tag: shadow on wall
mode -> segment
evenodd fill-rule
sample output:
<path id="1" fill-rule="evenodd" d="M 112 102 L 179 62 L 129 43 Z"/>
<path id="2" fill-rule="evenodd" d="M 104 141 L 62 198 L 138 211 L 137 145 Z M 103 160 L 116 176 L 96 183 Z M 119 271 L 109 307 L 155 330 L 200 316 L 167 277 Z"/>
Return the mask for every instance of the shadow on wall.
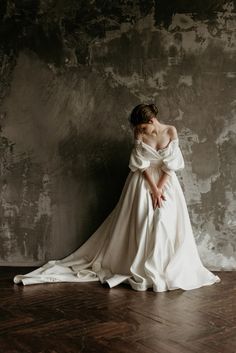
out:
<path id="1" fill-rule="evenodd" d="M 110 88 L 106 81 L 102 82 L 99 75 L 90 71 L 85 76 L 85 70 L 58 75 L 53 72 L 30 51 L 20 54 L 12 76 L 11 88 L 2 105 L 2 109 L 1 160 L 1 192 L 0 196 L 1 230 L 0 263 L 10 265 L 39 265 L 50 259 L 64 257 L 81 245 L 95 230 L 113 208 L 118 200 L 128 171 L 128 161 L 132 140 L 131 131 L 128 126 L 127 114 L 120 110 L 120 101 L 109 93 Z"/>
<path id="2" fill-rule="evenodd" d="M 16 146 L 9 152 L 8 148 L 10 144 L 5 143 L 5 151 L 2 151 L 3 156 L 8 156 L 8 162 L 5 166 L 5 177 L 2 181 L 0 198 L 1 202 L 0 208 L 2 224 L 0 237 L 2 241 L 0 249 L 1 264 L 5 263 L 9 265 L 40 264 L 53 257 L 68 254 L 88 238 L 113 208 L 118 200 L 127 172 L 127 165 L 128 151 L 127 144 L 114 141 L 99 141 L 96 137 L 96 132 L 91 140 L 88 135 L 80 136 L 75 125 L 70 121 L 67 135 L 58 144 L 58 164 L 52 163 L 51 167 L 37 163 L 33 154 L 18 154 Z"/>

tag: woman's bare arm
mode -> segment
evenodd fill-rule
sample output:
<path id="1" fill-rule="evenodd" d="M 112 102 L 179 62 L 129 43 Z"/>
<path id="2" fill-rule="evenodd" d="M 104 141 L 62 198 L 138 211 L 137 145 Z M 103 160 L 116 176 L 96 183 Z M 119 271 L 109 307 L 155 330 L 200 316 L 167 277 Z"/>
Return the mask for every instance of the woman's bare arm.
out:
<path id="1" fill-rule="evenodd" d="M 158 184 L 156 184 L 151 176 L 148 171 L 149 170 L 145 170 L 143 173 L 151 188 L 152 191 L 153 205 L 155 209 L 157 205 L 160 208 L 162 201 L 161 199 L 166 200 L 165 196 L 163 194 L 163 189 L 166 183 L 170 177 L 170 175 L 169 175 L 163 171 L 157 183 Z M 174 126 L 170 126 L 168 130 L 168 134 L 169 134 L 171 140 L 177 138 L 178 136 L 176 128 Z"/>
<path id="2" fill-rule="evenodd" d="M 151 191 L 152 198 L 154 210 L 156 207 L 158 203 L 158 207 L 162 206 L 161 205 L 161 197 L 164 198 L 160 193 L 160 191 L 157 186 L 153 178 L 149 172 L 148 169 L 147 169 L 142 172 L 150 187 Z M 134 138 L 137 139 L 142 140 L 142 129 L 140 129 L 138 125 L 134 129 Z M 155 198 L 154 196 L 155 194 Z"/>
<path id="3" fill-rule="evenodd" d="M 142 174 L 143 174 L 149 185 L 152 191 L 157 188 L 157 184 L 155 182 L 148 169 L 144 170 Z"/>
<path id="4" fill-rule="evenodd" d="M 157 183 L 157 187 L 161 189 L 161 191 L 164 187 L 164 186 L 169 178 L 170 176 L 166 173 L 163 171 L 162 170 L 162 174 Z"/>
<path id="5" fill-rule="evenodd" d="M 147 169 L 143 171 L 143 174 L 150 186 L 152 199 L 154 210 L 157 206 L 161 208 L 162 200 L 166 200 L 165 197 L 162 192 L 162 189 L 159 187 L 158 186 L 153 179 L 153 178 L 148 170 L 149 169 Z"/>
<path id="6" fill-rule="evenodd" d="M 170 176 L 166 173 L 163 170 L 161 176 L 156 184 L 148 170 L 147 168 L 143 173 L 144 176 L 148 183 L 149 183 L 151 191 L 153 192 L 151 193 L 152 197 L 154 210 L 157 206 L 160 207 L 163 200 L 161 199 L 166 200 L 165 196 L 163 194 L 163 189 Z M 170 126 L 168 130 L 168 134 L 169 134 L 171 140 L 177 138 L 177 131 L 175 127 L 174 126 Z M 137 126 L 134 130 L 134 137 L 137 139 L 142 139 L 142 130 L 140 130 Z"/>

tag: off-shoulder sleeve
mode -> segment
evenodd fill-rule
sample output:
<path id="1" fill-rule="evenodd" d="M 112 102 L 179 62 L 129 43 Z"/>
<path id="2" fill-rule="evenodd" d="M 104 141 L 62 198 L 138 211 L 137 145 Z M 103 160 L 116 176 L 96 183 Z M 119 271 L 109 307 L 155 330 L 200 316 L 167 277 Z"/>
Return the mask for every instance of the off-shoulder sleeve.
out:
<path id="1" fill-rule="evenodd" d="M 175 171 L 183 169 L 185 166 L 185 164 L 183 156 L 181 150 L 179 146 L 179 138 L 172 140 L 167 149 L 165 152 L 164 157 L 162 161 L 163 163 L 161 169 L 166 173 L 169 175 L 173 174 Z"/>
<path id="2" fill-rule="evenodd" d="M 135 144 L 132 149 L 129 161 L 129 168 L 134 172 L 138 170 L 139 170 L 142 172 L 147 169 L 150 165 L 150 160 L 144 158 L 141 151 L 140 145 L 136 144 Z"/>

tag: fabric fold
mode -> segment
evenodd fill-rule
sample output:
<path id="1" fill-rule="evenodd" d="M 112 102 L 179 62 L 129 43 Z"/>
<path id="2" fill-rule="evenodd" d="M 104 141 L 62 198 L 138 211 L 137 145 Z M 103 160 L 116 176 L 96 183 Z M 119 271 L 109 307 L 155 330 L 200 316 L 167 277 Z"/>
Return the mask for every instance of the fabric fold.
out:
<path id="1" fill-rule="evenodd" d="M 179 146 L 179 139 L 177 138 L 173 140 L 172 140 L 168 147 L 167 152 L 166 152 L 162 161 L 163 164 L 161 168 L 163 171 L 169 175 L 171 175 L 176 171 L 183 169 L 185 166 L 184 159 L 181 150 Z"/>
<path id="2" fill-rule="evenodd" d="M 139 144 L 135 144 L 131 152 L 129 163 L 129 168 L 134 172 L 138 170 L 139 170 L 142 172 L 147 169 L 150 165 L 150 160 L 146 159 L 142 154 L 141 152 L 140 145 Z"/>

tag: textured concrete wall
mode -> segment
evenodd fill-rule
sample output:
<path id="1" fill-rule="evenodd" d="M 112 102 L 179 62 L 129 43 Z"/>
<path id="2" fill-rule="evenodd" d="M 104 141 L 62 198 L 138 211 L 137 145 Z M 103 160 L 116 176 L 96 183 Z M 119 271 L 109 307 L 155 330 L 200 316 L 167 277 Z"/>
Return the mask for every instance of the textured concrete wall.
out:
<path id="1" fill-rule="evenodd" d="M 221 1 L 161 1 L 62 1 L 17 1 L 9 0 L 0 2 L 0 44 L 0 119 L 1 125 L 0 168 L 0 264 L 41 264 L 50 259 L 64 257 L 81 245 L 92 233 L 116 204 L 128 172 L 128 160 L 133 138 L 126 118 L 133 106 L 141 102 L 154 102 L 160 107 L 160 121 L 177 126 L 186 165 L 186 169 L 178 173 L 186 198 L 196 239 L 203 262 L 211 269 L 236 269 L 236 242 L 235 238 L 236 218 L 235 185 L 236 165 L 235 161 L 236 147 L 236 15 L 234 2 Z"/>

